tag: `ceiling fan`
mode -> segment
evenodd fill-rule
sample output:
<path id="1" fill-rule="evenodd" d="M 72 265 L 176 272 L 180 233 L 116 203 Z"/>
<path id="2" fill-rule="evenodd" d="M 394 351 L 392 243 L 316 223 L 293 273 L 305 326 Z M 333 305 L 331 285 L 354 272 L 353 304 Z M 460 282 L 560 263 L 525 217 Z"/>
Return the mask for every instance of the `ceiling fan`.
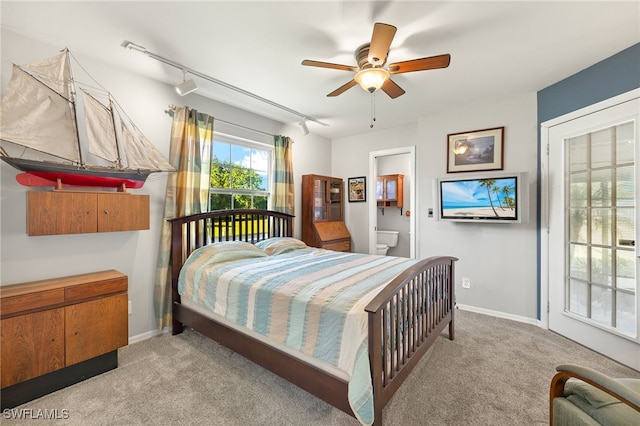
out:
<path id="1" fill-rule="evenodd" d="M 448 67 L 450 62 L 450 55 L 446 54 L 392 63 L 385 70 L 385 65 L 390 46 L 397 29 L 395 26 L 382 23 L 375 23 L 370 43 L 363 45 L 356 50 L 355 55 L 358 66 L 351 66 L 311 60 L 302 60 L 302 65 L 356 72 L 354 78 L 350 81 L 327 95 L 329 97 L 337 96 L 359 83 L 363 89 L 372 93 L 380 88 L 391 98 L 396 98 L 406 93 L 400 86 L 391 80 L 390 75 L 410 72 L 444 68 Z"/>

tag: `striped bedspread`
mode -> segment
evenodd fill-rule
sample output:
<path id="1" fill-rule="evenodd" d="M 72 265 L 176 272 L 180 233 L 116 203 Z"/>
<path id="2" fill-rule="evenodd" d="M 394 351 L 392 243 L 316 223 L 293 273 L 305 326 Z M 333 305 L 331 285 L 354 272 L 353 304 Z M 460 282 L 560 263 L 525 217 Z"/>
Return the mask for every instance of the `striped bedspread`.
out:
<path id="1" fill-rule="evenodd" d="M 373 422 L 373 399 L 368 354 L 367 315 L 364 308 L 383 286 L 404 270 L 418 261 L 404 258 L 337 252 L 314 248 L 297 249 L 283 254 L 271 255 L 256 252 L 238 260 L 238 256 L 211 256 L 206 246 L 193 252 L 183 267 L 179 279 L 179 291 L 182 297 L 200 304 L 236 323 L 332 365 L 345 372 L 349 378 L 349 402 L 357 418 L 365 425 Z"/>

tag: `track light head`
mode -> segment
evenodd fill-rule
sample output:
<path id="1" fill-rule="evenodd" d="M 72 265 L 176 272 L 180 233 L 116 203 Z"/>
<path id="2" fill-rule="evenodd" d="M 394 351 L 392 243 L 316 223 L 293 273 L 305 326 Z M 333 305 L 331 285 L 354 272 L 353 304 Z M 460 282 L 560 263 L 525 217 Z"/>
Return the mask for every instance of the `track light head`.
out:
<path id="1" fill-rule="evenodd" d="M 121 44 L 122 47 L 126 49 L 134 50 L 142 53 L 146 53 L 146 49 L 143 47 L 127 40 L 124 40 Z"/>
<path id="2" fill-rule="evenodd" d="M 175 86 L 177 92 L 180 96 L 184 96 L 194 91 L 198 88 L 194 80 L 192 79 L 188 79 L 190 80 L 186 80 L 179 84 Z"/>
<path id="3" fill-rule="evenodd" d="M 309 130 L 306 123 L 306 119 L 304 119 L 299 123 L 304 134 L 304 135 L 308 135 L 309 134 Z"/>

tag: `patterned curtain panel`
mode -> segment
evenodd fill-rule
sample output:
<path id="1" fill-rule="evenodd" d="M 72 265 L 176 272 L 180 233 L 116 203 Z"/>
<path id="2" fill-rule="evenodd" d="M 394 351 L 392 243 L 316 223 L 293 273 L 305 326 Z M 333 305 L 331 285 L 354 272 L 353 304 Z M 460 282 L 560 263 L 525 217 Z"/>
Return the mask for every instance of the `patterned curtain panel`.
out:
<path id="1" fill-rule="evenodd" d="M 167 219 L 208 211 L 214 118 L 210 116 L 185 107 L 179 107 L 175 110 L 171 133 L 169 162 L 177 171 L 169 174 L 167 184 L 165 199 L 164 216 L 161 234 L 156 273 L 154 293 L 154 307 L 158 328 L 161 330 L 171 324 L 171 278 L 169 270 L 170 261 L 171 225 Z"/>
<path id="2" fill-rule="evenodd" d="M 273 210 L 294 215 L 295 191 L 293 173 L 293 153 L 292 151 L 293 141 L 290 137 L 274 135 L 275 149 L 274 191 L 273 200 Z"/>

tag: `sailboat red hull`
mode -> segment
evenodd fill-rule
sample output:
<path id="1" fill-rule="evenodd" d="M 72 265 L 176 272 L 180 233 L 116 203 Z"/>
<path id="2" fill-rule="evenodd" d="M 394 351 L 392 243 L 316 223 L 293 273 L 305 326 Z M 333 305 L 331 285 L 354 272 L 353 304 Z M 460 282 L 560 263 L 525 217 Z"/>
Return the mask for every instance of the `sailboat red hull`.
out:
<path id="1" fill-rule="evenodd" d="M 110 187 L 121 188 L 123 184 L 126 188 L 135 189 L 141 188 L 145 182 L 127 179 L 117 179 L 103 178 L 92 176 L 67 175 L 61 174 L 49 175 L 45 173 L 30 172 L 26 172 L 16 175 L 16 181 L 23 186 L 36 187 L 44 187 L 57 186 L 57 179 L 60 178 L 61 182 L 64 186 L 93 187 Z"/>

